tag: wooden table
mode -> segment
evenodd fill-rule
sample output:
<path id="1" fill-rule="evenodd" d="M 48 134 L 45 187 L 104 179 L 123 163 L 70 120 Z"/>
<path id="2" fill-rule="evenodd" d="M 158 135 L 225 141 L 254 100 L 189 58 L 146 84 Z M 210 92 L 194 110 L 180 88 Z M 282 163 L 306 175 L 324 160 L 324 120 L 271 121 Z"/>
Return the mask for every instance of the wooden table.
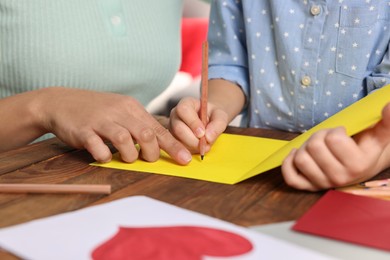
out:
<path id="1" fill-rule="evenodd" d="M 166 176 L 139 172 L 133 172 L 90 166 L 94 160 L 86 151 L 72 149 L 55 138 L 0 154 L 0 183 L 61 183 L 84 184 L 112 184 L 112 195 L 70 194 L 0 194 L 0 227 L 5 227 L 40 218 L 75 210 L 89 206 L 107 202 L 121 198 L 136 195 L 145 195 L 186 209 L 191 210 L 243 226 L 248 226 L 292 220 L 297 219 L 317 201 L 323 193 L 314 193 L 295 190 L 287 186 L 282 179 L 280 168 L 261 174 L 235 185 L 228 185 L 190 179 Z M 227 132 L 232 133 L 288 140 L 292 139 L 296 135 L 289 133 L 260 129 L 231 128 Z M 13 258 L 3 251 L 0 255 L 1 260 L 6 257 Z"/>

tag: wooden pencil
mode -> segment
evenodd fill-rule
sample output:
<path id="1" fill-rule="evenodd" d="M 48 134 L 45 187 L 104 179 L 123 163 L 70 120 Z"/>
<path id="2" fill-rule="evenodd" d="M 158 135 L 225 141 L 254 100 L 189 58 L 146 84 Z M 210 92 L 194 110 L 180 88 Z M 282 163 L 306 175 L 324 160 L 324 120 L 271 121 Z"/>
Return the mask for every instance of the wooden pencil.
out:
<path id="1" fill-rule="evenodd" d="M 0 183 L 0 193 L 73 193 L 96 194 L 111 194 L 111 185 L 101 185 L 79 184 L 27 184 L 23 183 L 19 184 L 8 184 Z"/>
<path id="2" fill-rule="evenodd" d="M 357 195 L 371 196 L 390 197 L 390 187 L 369 187 L 365 188 L 356 188 L 340 189 L 340 191 Z"/>
<path id="3" fill-rule="evenodd" d="M 390 186 L 390 179 L 383 179 L 381 180 L 374 180 L 360 183 L 361 186 L 366 187 L 375 187 L 386 186 Z"/>
<path id="4" fill-rule="evenodd" d="M 208 91 L 208 43 L 207 41 L 203 43 L 202 48 L 202 63 L 201 84 L 201 94 L 200 105 L 199 116 L 205 128 L 207 124 L 207 113 Z M 201 160 L 203 160 L 205 155 L 206 139 L 204 135 L 200 140 L 199 143 L 199 149 L 201 157 Z"/>

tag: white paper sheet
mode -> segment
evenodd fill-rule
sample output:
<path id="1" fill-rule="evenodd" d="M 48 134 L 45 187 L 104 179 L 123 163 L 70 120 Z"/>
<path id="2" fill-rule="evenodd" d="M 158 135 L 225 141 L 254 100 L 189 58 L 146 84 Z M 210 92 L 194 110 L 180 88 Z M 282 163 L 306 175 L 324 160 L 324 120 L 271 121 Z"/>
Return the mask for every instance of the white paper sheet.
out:
<path id="1" fill-rule="evenodd" d="M 205 257 L 203 259 L 283 259 L 327 259 L 331 258 L 315 252 L 266 235 L 257 233 L 248 229 L 194 212 L 187 210 L 143 196 L 135 196 L 92 207 L 87 208 L 10 227 L 0 229 L 0 247 L 20 257 L 28 259 L 50 260 L 73 259 L 91 259 L 91 252 L 98 246 L 116 234 L 119 227 L 154 227 L 177 226 L 199 226 L 213 228 L 235 233 L 248 239 L 253 244 L 253 250 L 244 255 L 227 258 Z"/>

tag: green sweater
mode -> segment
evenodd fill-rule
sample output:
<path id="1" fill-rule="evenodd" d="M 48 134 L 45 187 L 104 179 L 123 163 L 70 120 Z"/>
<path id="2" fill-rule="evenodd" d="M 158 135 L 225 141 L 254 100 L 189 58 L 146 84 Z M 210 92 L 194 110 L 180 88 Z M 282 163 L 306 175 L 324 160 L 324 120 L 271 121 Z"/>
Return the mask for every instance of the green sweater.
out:
<path id="1" fill-rule="evenodd" d="M 180 0 L 35 0 L 0 0 L 0 98 L 26 91 L 49 86 L 63 86 L 119 93 L 133 96 L 145 105 L 168 86 L 179 66 L 180 56 L 180 24 L 182 4 Z"/>

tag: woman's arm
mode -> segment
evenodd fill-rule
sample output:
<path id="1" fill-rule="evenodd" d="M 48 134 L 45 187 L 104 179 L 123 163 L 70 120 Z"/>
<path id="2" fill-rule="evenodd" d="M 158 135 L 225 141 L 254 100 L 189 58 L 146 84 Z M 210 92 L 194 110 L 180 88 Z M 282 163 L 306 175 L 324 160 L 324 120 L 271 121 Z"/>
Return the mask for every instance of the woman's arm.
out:
<path id="1" fill-rule="evenodd" d="M 148 161 L 154 161 L 158 159 L 160 154 L 160 148 L 164 150 L 176 161 L 180 164 L 187 164 L 191 159 L 191 155 L 188 150 L 169 133 L 153 116 L 149 114 L 139 102 L 131 97 L 115 94 L 60 87 L 50 87 L 17 95 L 0 100 L 0 115 L 3 125 L 0 131 L 0 143 L 1 150 L 8 150 L 28 143 L 45 133 L 53 133 L 64 142 L 76 148 L 87 149 L 97 161 L 106 162 L 111 160 L 111 153 L 104 141 L 109 141 L 118 149 L 123 160 L 127 162 L 132 162 L 138 158 L 139 154 L 133 143 L 139 143 L 141 156 Z"/>

